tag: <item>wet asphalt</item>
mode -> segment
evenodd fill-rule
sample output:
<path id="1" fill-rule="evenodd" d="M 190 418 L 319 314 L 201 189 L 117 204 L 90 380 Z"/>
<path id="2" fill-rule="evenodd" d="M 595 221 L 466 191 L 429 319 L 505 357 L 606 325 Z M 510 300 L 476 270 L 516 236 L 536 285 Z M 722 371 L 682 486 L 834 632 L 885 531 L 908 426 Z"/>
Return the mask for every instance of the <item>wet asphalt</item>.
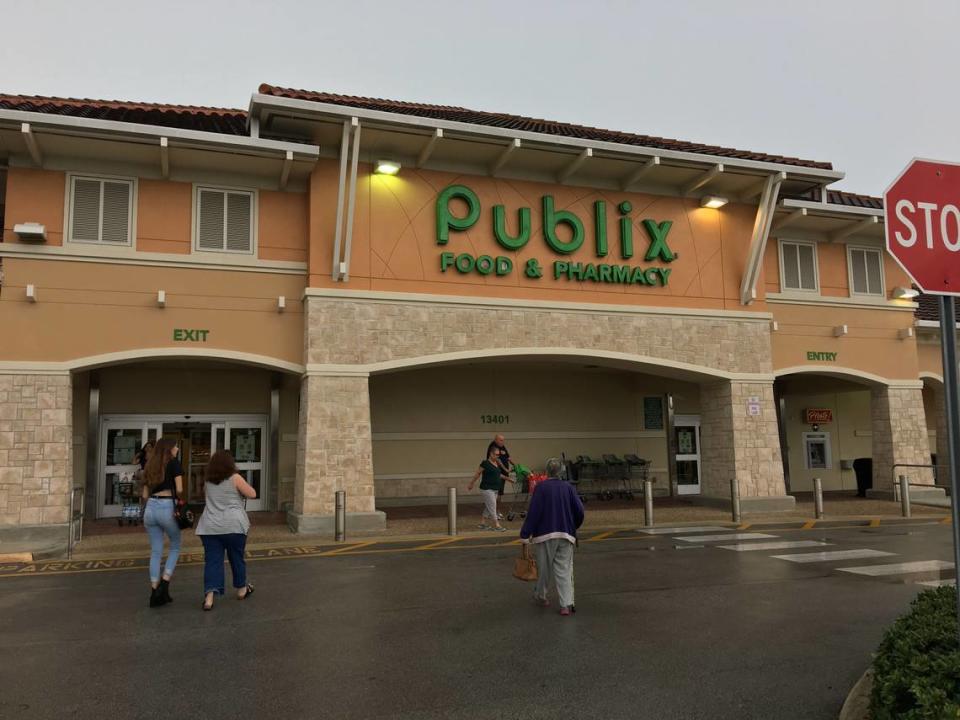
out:
<path id="1" fill-rule="evenodd" d="M 200 610 L 202 567 L 180 567 L 172 585 L 173 605 L 150 610 L 146 573 L 141 569 L 0 578 L 0 718 L 243 718 L 637 718 L 693 720 L 699 718 L 835 718 L 847 692 L 867 666 L 885 628 L 923 588 L 903 577 L 867 578 L 838 572 L 838 567 L 932 559 L 952 561 L 951 527 L 937 523 L 895 527 L 767 531 L 781 540 L 822 540 L 835 549 L 871 548 L 897 554 L 889 559 L 796 565 L 770 556 L 803 550 L 735 552 L 704 544 L 637 535 L 582 543 L 575 560 L 577 614 L 569 618 L 531 604 L 531 586 L 510 577 L 517 546 L 439 548 L 419 551 L 378 544 L 333 556 L 258 560 L 248 566 L 257 593 L 246 602 L 225 596 L 208 614 Z"/>

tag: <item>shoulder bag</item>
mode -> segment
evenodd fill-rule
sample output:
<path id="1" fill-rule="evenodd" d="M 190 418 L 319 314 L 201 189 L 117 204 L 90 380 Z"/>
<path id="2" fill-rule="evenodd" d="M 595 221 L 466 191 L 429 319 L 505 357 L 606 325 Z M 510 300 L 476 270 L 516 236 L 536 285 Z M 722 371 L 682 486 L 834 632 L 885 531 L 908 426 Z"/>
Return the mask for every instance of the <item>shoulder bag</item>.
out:
<path id="1" fill-rule="evenodd" d="M 538 577 L 538 572 L 536 560 L 532 556 L 530 552 L 529 544 L 523 543 L 520 550 L 520 556 L 515 559 L 513 572 L 513 576 L 519 580 L 528 581 L 535 581 Z"/>
<path id="2" fill-rule="evenodd" d="M 180 529 L 185 529 L 192 528 L 194 524 L 194 513 L 189 508 L 185 502 L 181 502 L 178 497 L 176 487 L 176 483 L 174 482 L 173 492 L 174 508 L 174 517 Z"/>

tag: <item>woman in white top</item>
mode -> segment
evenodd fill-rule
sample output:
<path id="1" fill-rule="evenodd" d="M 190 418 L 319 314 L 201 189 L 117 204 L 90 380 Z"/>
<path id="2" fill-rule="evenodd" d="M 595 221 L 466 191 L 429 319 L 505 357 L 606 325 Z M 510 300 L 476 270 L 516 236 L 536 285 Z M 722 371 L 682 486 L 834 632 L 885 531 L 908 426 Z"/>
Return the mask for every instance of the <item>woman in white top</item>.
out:
<path id="1" fill-rule="evenodd" d="M 205 557 L 203 610 L 212 610 L 215 595 L 224 593 L 224 553 L 226 553 L 232 572 L 233 586 L 237 591 L 237 597 L 242 600 L 251 596 L 254 589 L 247 581 L 244 555 L 249 523 L 245 508 L 245 499 L 256 499 L 256 491 L 238 472 L 232 455 L 227 450 L 220 450 L 213 454 L 206 469 L 204 489 L 205 507 L 195 531 L 203 543 Z"/>

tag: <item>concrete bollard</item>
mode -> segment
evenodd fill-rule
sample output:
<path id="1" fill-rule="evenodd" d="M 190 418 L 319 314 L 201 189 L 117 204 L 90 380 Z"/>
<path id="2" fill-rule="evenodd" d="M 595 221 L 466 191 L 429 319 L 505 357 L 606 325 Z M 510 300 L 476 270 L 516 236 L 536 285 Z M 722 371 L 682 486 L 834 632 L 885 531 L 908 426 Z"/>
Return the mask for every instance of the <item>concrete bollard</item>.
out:
<path id="1" fill-rule="evenodd" d="M 345 491 L 340 490 L 335 492 L 335 541 L 342 542 L 345 540 Z"/>
<path id="2" fill-rule="evenodd" d="M 908 518 L 912 517 L 911 510 L 909 483 L 906 475 L 900 475 L 899 480 L 900 496 L 902 513 L 903 517 Z"/>
<path id="3" fill-rule="evenodd" d="M 448 536 L 457 536 L 457 491 L 455 487 L 448 487 Z"/>
<path id="4" fill-rule="evenodd" d="M 730 480 L 731 488 L 731 499 L 732 521 L 736 523 L 740 523 L 741 519 L 740 496 L 738 483 L 735 477 Z"/>
<path id="5" fill-rule="evenodd" d="M 824 515 L 822 482 L 820 477 L 813 479 L 814 487 L 815 513 L 815 519 L 822 519 Z"/>
<path id="6" fill-rule="evenodd" d="M 644 527 L 650 528 L 654 526 L 653 495 L 653 481 L 648 479 L 644 481 Z"/>

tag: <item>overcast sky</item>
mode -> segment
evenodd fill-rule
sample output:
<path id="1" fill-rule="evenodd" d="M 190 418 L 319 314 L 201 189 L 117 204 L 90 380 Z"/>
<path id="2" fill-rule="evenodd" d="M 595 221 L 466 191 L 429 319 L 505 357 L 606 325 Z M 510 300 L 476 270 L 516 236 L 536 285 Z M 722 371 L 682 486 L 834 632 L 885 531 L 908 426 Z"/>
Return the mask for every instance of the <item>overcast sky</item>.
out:
<path id="1" fill-rule="evenodd" d="M 847 175 L 837 188 L 878 195 L 913 155 L 960 161 L 960 55 L 960 0 L 809 0 L 789 3 L 772 0 L 498 1 L 339 0 L 335 2 L 278 0 L 191 1 L 3 0 L 0 42 L 0 92 L 245 107 L 259 83 L 500 111 L 832 162 Z"/>

